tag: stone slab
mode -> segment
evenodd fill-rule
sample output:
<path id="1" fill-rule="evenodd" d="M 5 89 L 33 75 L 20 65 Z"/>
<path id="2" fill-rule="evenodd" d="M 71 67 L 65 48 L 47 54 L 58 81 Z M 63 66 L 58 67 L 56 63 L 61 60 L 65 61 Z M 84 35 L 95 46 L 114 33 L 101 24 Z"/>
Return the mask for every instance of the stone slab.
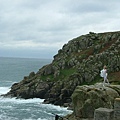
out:
<path id="1" fill-rule="evenodd" d="M 114 110 L 113 109 L 103 108 L 99 108 L 95 110 L 94 115 L 94 120 L 113 120 L 114 118 Z"/>

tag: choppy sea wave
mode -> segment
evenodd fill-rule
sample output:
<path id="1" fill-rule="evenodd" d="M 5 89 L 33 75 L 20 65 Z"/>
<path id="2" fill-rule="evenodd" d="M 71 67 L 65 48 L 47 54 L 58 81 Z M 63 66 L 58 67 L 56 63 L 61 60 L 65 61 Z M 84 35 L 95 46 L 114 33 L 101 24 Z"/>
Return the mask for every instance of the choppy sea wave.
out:
<path id="1" fill-rule="evenodd" d="M 0 99 L 0 120 L 54 120 L 54 115 L 51 113 L 59 114 L 57 115 L 63 116 L 73 111 L 66 110 L 68 109 L 63 107 L 53 105 L 51 104 L 42 104 L 43 100 L 43 99 L 36 98 L 32 99 L 26 99 L 28 100 L 23 99 L 9 98 L 5 98 L 1 96 Z M 0 94 L 5 94 L 7 92 L 11 89 L 7 87 L 0 87 L 0 89 L 1 93 Z"/>

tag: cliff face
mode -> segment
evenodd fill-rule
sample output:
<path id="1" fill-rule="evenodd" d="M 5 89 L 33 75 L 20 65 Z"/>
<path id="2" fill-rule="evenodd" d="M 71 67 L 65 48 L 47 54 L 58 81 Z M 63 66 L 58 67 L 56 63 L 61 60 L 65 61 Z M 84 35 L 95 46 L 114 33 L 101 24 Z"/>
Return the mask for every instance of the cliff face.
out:
<path id="1" fill-rule="evenodd" d="M 59 50 L 57 55 L 54 56 L 54 59 L 51 64 L 42 67 L 37 73 L 31 72 L 29 76 L 24 77 L 24 79 L 18 83 L 13 84 L 10 91 L 5 95 L 3 96 L 8 96 L 12 97 L 23 98 L 27 99 L 30 98 L 34 98 L 36 97 L 45 99 L 44 103 L 51 103 L 57 105 L 62 105 L 67 106 L 71 104 L 71 96 L 76 87 L 76 86 L 86 84 L 93 84 L 97 82 L 102 80 L 99 75 L 101 70 L 104 65 L 107 65 L 108 69 L 109 77 L 110 82 L 116 84 L 120 84 L 120 32 L 118 32 L 98 33 L 98 34 L 90 32 L 89 34 L 80 36 L 80 37 L 74 39 L 69 41 L 68 43 L 64 45 L 62 49 Z"/>

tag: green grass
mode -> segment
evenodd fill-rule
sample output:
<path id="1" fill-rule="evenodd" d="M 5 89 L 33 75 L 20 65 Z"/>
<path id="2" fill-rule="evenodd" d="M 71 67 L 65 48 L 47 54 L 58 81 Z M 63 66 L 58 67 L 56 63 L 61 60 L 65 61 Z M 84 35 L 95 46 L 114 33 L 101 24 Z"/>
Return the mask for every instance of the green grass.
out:
<path id="1" fill-rule="evenodd" d="M 71 68 L 70 69 L 66 69 L 60 70 L 60 75 L 55 78 L 54 79 L 54 74 L 47 75 L 43 75 L 39 78 L 42 79 L 44 81 L 48 80 L 51 81 L 56 81 L 66 79 L 64 78 L 68 77 L 75 72 L 75 69 Z"/>
<path id="2" fill-rule="evenodd" d="M 70 69 L 65 69 L 60 71 L 60 73 L 64 75 L 64 76 L 68 76 L 74 73 L 75 71 L 76 70 L 72 68 Z"/>
<path id="3" fill-rule="evenodd" d="M 51 75 L 43 75 L 39 78 L 42 79 L 44 81 L 48 80 L 52 81 L 50 80 L 54 80 L 53 74 L 49 74 Z"/>

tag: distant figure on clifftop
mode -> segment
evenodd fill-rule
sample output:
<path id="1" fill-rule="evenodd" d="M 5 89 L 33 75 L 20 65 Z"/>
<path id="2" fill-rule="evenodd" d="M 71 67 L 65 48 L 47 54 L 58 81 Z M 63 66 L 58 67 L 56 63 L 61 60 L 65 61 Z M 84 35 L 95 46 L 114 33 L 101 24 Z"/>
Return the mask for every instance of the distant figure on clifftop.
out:
<path id="1" fill-rule="evenodd" d="M 105 88 L 105 83 L 108 82 L 106 83 L 110 84 L 107 78 L 108 73 L 107 72 L 107 67 L 105 65 L 101 71 L 100 76 L 103 77 L 104 81 L 103 82 L 103 88 Z"/>

